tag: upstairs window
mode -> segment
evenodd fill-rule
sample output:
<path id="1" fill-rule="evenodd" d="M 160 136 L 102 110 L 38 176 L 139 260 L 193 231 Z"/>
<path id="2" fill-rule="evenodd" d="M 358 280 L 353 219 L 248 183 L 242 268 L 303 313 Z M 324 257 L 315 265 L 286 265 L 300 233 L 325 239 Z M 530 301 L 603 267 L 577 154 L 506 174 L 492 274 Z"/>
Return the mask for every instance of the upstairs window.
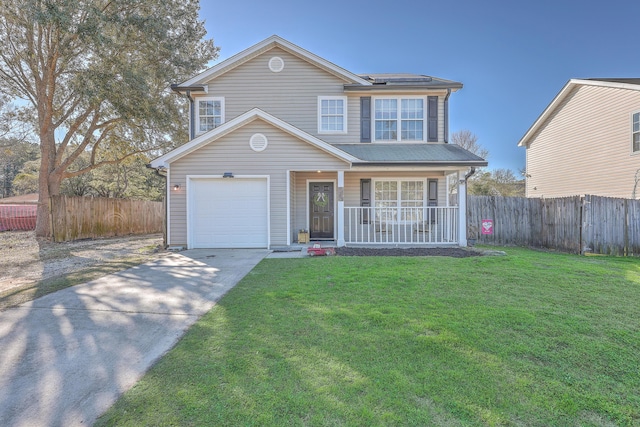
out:
<path id="1" fill-rule="evenodd" d="M 318 133 L 328 134 L 331 133 L 346 133 L 346 123 L 347 119 L 346 104 L 346 97 L 318 97 Z"/>
<path id="2" fill-rule="evenodd" d="M 374 107 L 375 135 L 375 141 L 424 141 L 424 128 L 425 124 L 424 115 L 424 98 L 380 98 L 382 99 L 375 99 Z"/>
<path id="3" fill-rule="evenodd" d="M 201 98 L 196 100 L 196 133 L 203 133 L 211 130 L 221 125 L 224 121 L 224 98 Z"/>
<path id="4" fill-rule="evenodd" d="M 632 114 L 632 140 L 633 144 L 632 146 L 633 152 L 640 152 L 640 112 Z"/>

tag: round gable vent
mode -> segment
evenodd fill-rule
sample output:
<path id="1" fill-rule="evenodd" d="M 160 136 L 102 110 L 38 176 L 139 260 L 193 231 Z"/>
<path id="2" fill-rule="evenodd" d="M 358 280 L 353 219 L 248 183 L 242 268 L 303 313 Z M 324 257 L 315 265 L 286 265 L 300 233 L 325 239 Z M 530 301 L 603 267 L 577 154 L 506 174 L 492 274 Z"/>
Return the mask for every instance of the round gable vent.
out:
<path id="1" fill-rule="evenodd" d="M 257 133 L 251 136 L 250 141 L 249 140 L 250 147 L 253 151 L 260 152 L 266 149 L 268 144 L 268 141 L 265 135 L 258 133 Z"/>
<path id="2" fill-rule="evenodd" d="M 284 62 L 282 58 L 275 56 L 277 57 L 272 57 L 269 61 L 269 68 L 272 72 L 276 73 L 281 72 L 284 68 Z"/>

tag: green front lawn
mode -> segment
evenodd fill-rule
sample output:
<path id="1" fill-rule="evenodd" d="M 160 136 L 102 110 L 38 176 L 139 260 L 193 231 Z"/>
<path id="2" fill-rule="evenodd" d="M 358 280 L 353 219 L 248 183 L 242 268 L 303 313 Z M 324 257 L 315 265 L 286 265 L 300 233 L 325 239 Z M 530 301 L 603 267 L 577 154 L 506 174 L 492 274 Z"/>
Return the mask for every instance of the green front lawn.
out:
<path id="1" fill-rule="evenodd" d="M 508 248 L 506 257 L 451 258 L 333 257 L 264 260 L 182 339 L 177 346 L 99 420 L 98 425 L 263 426 L 307 425 L 311 426 L 466 425 L 579 426 L 640 425 L 640 259 L 585 257 Z"/>

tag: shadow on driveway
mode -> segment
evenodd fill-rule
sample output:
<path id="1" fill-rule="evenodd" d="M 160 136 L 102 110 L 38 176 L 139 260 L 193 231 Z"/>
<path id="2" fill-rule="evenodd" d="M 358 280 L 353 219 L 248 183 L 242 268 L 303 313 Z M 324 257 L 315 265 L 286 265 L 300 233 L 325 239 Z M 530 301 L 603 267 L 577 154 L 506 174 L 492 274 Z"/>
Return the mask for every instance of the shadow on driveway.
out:
<path id="1" fill-rule="evenodd" d="M 157 260 L 86 283 L 59 291 L 0 313 L 0 426 L 90 426 L 125 391 L 135 384 L 152 364 L 172 347 L 188 328 L 268 254 L 268 250 L 190 250 L 175 254 L 169 254 Z"/>

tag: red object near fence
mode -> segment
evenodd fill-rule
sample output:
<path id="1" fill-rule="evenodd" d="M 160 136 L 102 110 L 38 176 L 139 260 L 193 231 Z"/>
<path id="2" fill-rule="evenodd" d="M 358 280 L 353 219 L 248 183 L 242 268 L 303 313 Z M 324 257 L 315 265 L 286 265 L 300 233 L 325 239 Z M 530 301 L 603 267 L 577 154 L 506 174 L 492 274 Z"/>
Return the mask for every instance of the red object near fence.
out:
<path id="1" fill-rule="evenodd" d="M 0 231 L 25 230 L 34 230 L 36 223 L 36 215 L 37 205 L 29 205 L 25 204 L 19 205 L 4 205 L 0 204 Z"/>

